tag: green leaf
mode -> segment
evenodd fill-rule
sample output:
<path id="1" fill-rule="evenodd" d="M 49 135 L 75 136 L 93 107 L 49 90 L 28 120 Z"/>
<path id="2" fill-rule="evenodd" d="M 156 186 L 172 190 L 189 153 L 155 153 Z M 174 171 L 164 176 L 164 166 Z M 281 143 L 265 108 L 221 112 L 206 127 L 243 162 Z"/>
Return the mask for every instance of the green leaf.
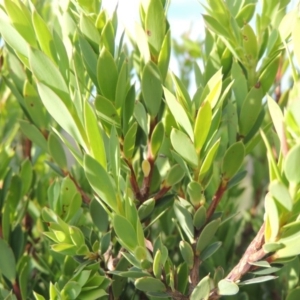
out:
<path id="1" fill-rule="evenodd" d="M 152 62 L 150 60 L 145 66 L 143 70 L 141 84 L 143 97 L 145 102 L 146 107 L 152 117 L 155 117 L 159 111 L 162 97 L 162 85 L 160 77 L 159 70 L 156 65 Z"/>
<path id="2" fill-rule="evenodd" d="M 153 262 L 153 273 L 156 278 L 160 278 L 162 273 L 162 270 L 161 255 L 162 257 L 160 249 L 158 249 L 155 254 Z"/>
<path id="3" fill-rule="evenodd" d="M 272 195 L 286 210 L 291 211 L 292 211 L 293 205 L 293 201 L 291 197 L 287 187 L 282 183 L 276 180 L 274 181 L 272 181 L 269 186 L 269 190 Z"/>
<path id="4" fill-rule="evenodd" d="M 103 96 L 112 101 L 116 100 L 115 99 L 115 96 L 118 78 L 118 73 L 116 64 L 112 55 L 106 48 L 103 48 L 99 57 L 97 65 L 97 76 L 100 89 Z"/>
<path id="5" fill-rule="evenodd" d="M 7 44 L 9 44 L 15 51 L 18 56 L 25 65 L 27 67 L 29 67 L 28 56 L 28 52 L 27 43 L 14 27 L 8 22 L 1 18 L 0 19 L 0 29 L 1 35 Z"/>
<path id="6" fill-rule="evenodd" d="M 187 191 L 190 198 L 191 203 L 196 207 L 204 203 L 200 203 L 201 200 L 204 200 L 205 202 L 205 198 L 203 194 L 203 189 L 199 183 L 195 181 L 190 181 L 187 187 Z"/>
<path id="7" fill-rule="evenodd" d="M 188 237 L 191 243 L 193 242 L 194 236 L 194 229 L 192 217 L 190 213 L 186 208 L 181 205 L 179 201 L 175 201 L 174 204 L 174 211 L 177 218 L 179 224 L 182 228 L 184 232 Z"/>
<path id="8" fill-rule="evenodd" d="M 265 243 L 263 246 L 263 248 L 266 253 L 275 252 L 280 249 L 284 248 L 285 246 L 284 244 L 276 243 Z"/>
<path id="9" fill-rule="evenodd" d="M 149 60 L 150 62 L 151 55 L 150 57 L 150 52 L 148 44 L 147 36 L 143 28 L 137 22 L 136 21 L 135 26 L 136 41 L 140 54 L 146 64 Z"/>
<path id="10" fill-rule="evenodd" d="M 201 206 L 196 212 L 194 215 L 193 222 L 194 226 L 199 230 L 205 223 L 206 219 L 206 210 L 204 206 Z"/>
<path id="11" fill-rule="evenodd" d="M 86 39 L 79 35 L 79 43 L 83 58 L 84 64 L 85 64 L 86 70 L 94 84 L 98 87 L 98 81 L 97 77 L 99 69 L 97 65 L 97 57 L 93 49 Z"/>
<path id="12" fill-rule="evenodd" d="M 128 77 L 128 65 L 127 61 L 124 61 L 122 65 L 121 69 L 119 73 L 117 82 L 115 98 L 115 104 L 117 109 L 123 106 L 124 106 L 126 98 L 127 90 L 129 82 Z"/>
<path id="13" fill-rule="evenodd" d="M 139 125 L 142 129 L 146 135 L 147 137 L 148 135 L 148 117 L 145 109 L 142 103 L 138 101 L 139 102 L 135 102 L 134 111 L 134 116 Z"/>
<path id="14" fill-rule="evenodd" d="M 173 165 L 169 170 L 166 177 L 166 186 L 173 186 L 179 182 L 181 181 L 185 174 L 185 172 L 180 165 L 176 164 L 177 165 Z"/>
<path id="15" fill-rule="evenodd" d="M 22 163 L 20 173 L 20 175 L 22 187 L 21 195 L 25 195 L 29 190 L 32 182 L 33 176 L 33 172 L 31 162 L 30 163 L 29 159 L 25 159 Z"/>
<path id="16" fill-rule="evenodd" d="M 299 183 L 300 181 L 300 172 L 299 168 L 300 154 L 300 144 L 298 144 L 296 145 L 290 149 L 286 157 L 284 165 L 284 171 L 286 176 L 288 180 L 294 183 Z"/>
<path id="17" fill-rule="evenodd" d="M 32 20 L 34 28 L 35 34 L 41 49 L 47 56 L 53 60 L 53 62 L 56 62 L 57 57 L 56 56 L 56 51 L 55 46 L 52 35 L 48 28 L 46 23 L 45 22 L 35 9 L 34 8 L 32 15 Z"/>
<path id="18" fill-rule="evenodd" d="M 235 61 L 233 61 L 231 72 L 231 76 L 233 81 L 233 85 L 232 88 L 236 99 L 237 109 L 237 110 L 240 115 L 241 108 L 246 97 L 248 92 L 247 81 L 244 73 L 242 69 L 239 64 Z"/>
<path id="19" fill-rule="evenodd" d="M 60 98 L 63 103 L 69 108 L 73 107 L 72 101 L 69 94 L 69 90 L 67 86 L 64 78 L 57 67 L 54 64 L 52 60 L 48 57 L 41 51 L 36 49 L 30 48 L 29 51 L 29 60 L 31 69 L 38 81 L 38 86 L 41 86 L 41 83 L 46 86 L 52 88 L 50 89 L 56 93 Z"/>
<path id="20" fill-rule="evenodd" d="M 124 155 L 130 161 L 134 152 L 135 147 L 135 143 L 137 128 L 137 123 L 133 123 L 131 127 L 128 130 L 125 136 L 124 141 L 123 149 Z"/>
<path id="21" fill-rule="evenodd" d="M 184 260 L 189 268 L 190 269 L 192 269 L 194 264 L 194 254 L 193 250 L 191 246 L 188 242 L 184 241 L 181 241 L 179 245 L 179 248 L 182 256 Z"/>
<path id="22" fill-rule="evenodd" d="M 24 102 L 27 110 L 32 120 L 38 128 L 43 129 L 47 126 L 48 116 L 45 111 L 44 106 L 37 92 L 36 88 L 31 85 L 27 79 L 24 84 L 23 92 L 24 98 Z"/>
<path id="23" fill-rule="evenodd" d="M 230 179 L 237 173 L 241 166 L 244 160 L 245 152 L 245 148 L 242 142 L 238 142 L 233 144 L 226 150 L 223 160 L 222 165 L 222 172 L 224 177 L 228 180 Z"/>
<path id="24" fill-rule="evenodd" d="M 121 123 L 119 115 L 113 103 L 108 99 L 102 96 L 98 95 L 95 100 L 95 106 L 96 112 L 99 118 L 103 121 L 118 128 L 119 128 Z"/>
<path id="25" fill-rule="evenodd" d="M 277 71 L 279 67 L 281 60 L 281 55 L 277 55 L 268 65 L 261 73 L 258 80 L 261 84 L 262 90 L 264 93 L 268 93 L 271 87 L 274 83 L 276 78 Z"/>
<path id="26" fill-rule="evenodd" d="M 140 278 L 135 281 L 135 287 L 140 290 L 146 292 L 165 292 L 166 290 L 166 288 L 164 284 L 158 279 L 151 277 L 142 277 L 144 278 Z"/>
<path id="27" fill-rule="evenodd" d="M 102 137 L 95 113 L 94 112 L 88 101 L 84 101 L 84 119 L 85 127 L 89 144 L 91 155 L 94 158 L 102 165 L 105 170 L 106 168 L 106 154 Z"/>
<path id="28" fill-rule="evenodd" d="M 105 203 L 113 210 L 117 212 L 118 208 L 117 199 L 114 186 L 113 187 L 112 181 L 110 177 L 104 168 L 98 162 L 88 155 L 84 155 L 84 161 L 83 165 L 85 172 L 86 176 L 89 182 L 94 190 Z"/>
<path id="29" fill-rule="evenodd" d="M 64 287 L 61 292 L 62 296 L 67 298 L 70 299 L 77 299 L 81 291 L 81 285 L 80 287 L 79 283 L 72 281 L 68 281 Z"/>
<path id="30" fill-rule="evenodd" d="M 156 199 L 152 198 L 142 203 L 142 204 L 138 209 L 138 213 L 140 220 L 143 220 L 147 218 L 152 212 L 155 206 L 155 200 Z"/>
<path id="31" fill-rule="evenodd" d="M 287 300 L 298 300 L 300 297 L 300 287 L 296 288 L 289 293 L 286 299 Z"/>
<path id="32" fill-rule="evenodd" d="M 1 251 L 0 260 L 0 269 L 2 274 L 12 283 L 14 283 L 16 278 L 16 263 L 14 255 L 12 250 L 6 241 L 1 238 L 0 239 L 0 247 Z"/>
<path id="33" fill-rule="evenodd" d="M 109 222 L 107 213 L 97 199 L 93 199 L 90 204 L 89 207 L 90 212 L 93 222 L 101 232 L 106 232 L 108 228 Z"/>
<path id="34" fill-rule="evenodd" d="M 255 66 L 258 55 L 258 46 L 256 37 L 254 32 L 252 28 L 249 24 L 244 24 L 243 29 L 242 27 L 243 43 L 244 49 L 246 53 L 246 57 L 248 62 L 251 66 Z"/>
<path id="35" fill-rule="evenodd" d="M 238 293 L 239 289 L 238 285 L 232 281 L 226 279 L 222 279 L 222 280 L 218 282 L 218 293 L 221 295 L 234 295 Z"/>
<path id="36" fill-rule="evenodd" d="M 266 219 L 265 238 L 266 242 L 273 242 L 277 241 L 277 236 L 279 232 L 280 228 L 280 224 L 279 213 L 278 208 L 275 201 L 271 195 L 267 194 L 265 198 L 265 203 Z"/>
<path id="37" fill-rule="evenodd" d="M 158 122 L 155 127 L 152 133 L 150 142 L 151 152 L 154 158 L 156 158 L 163 143 L 164 139 L 165 132 L 163 123 L 162 122 Z"/>
<path id="38" fill-rule="evenodd" d="M 178 278 L 177 287 L 178 291 L 179 291 L 184 294 L 186 294 L 188 285 L 189 270 L 186 263 L 181 263 L 177 269 L 177 280 Z"/>
<path id="39" fill-rule="evenodd" d="M 299 34 L 300 26 L 300 20 L 299 15 L 296 19 L 292 33 L 292 37 L 294 48 L 294 53 L 297 60 L 298 64 L 300 64 L 300 38 L 298 32 Z"/>
<path id="40" fill-rule="evenodd" d="M 246 285 L 259 283 L 264 282 L 278 278 L 276 277 L 278 276 L 267 275 L 266 276 L 262 276 L 247 280 L 244 281 L 239 283 L 239 285 Z"/>
<path id="41" fill-rule="evenodd" d="M 164 38 L 164 40 L 159 54 L 158 61 L 158 66 L 161 76 L 162 82 L 164 82 L 166 78 L 168 71 L 169 64 L 170 60 L 171 52 L 171 34 L 169 29 Z"/>
<path id="42" fill-rule="evenodd" d="M 100 41 L 100 35 L 94 24 L 90 18 L 84 14 L 81 14 L 79 22 L 79 26 L 82 33 L 86 39 L 88 41 L 89 41 L 93 48 L 96 49 L 99 47 Z"/>
<path id="43" fill-rule="evenodd" d="M 284 127 L 283 123 L 284 121 L 283 114 L 279 106 L 276 102 L 277 101 L 273 100 L 268 94 L 267 99 L 268 107 L 274 126 L 281 143 L 281 145 L 284 145 L 286 143 L 285 138 L 284 131 Z"/>
<path id="44" fill-rule="evenodd" d="M 191 295 L 190 300 L 208 299 L 211 289 L 211 280 L 208 275 L 201 280 L 194 289 Z"/>
<path id="45" fill-rule="evenodd" d="M 239 117 L 239 123 L 240 135 L 244 136 L 245 137 L 250 131 L 254 125 L 259 115 L 262 108 L 262 96 L 263 98 L 262 88 L 259 88 L 253 87 L 249 92 L 246 97 L 241 108 L 241 111 Z"/>
<path id="46" fill-rule="evenodd" d="M 194 135 L 192 127 L 189 119 L 184 109 L 176 99 L 174 96 L 168 89 L 164 88 L 164 91 L 166 102 L 173 116 L 176 121 L 184 130 L 189 136 L 189 137 L 193 142 L 194 140 Z"/>
<path id="47" fill-rule="evenodd" d="M 199 257 L 201 261 L 204 261 L 214 254 L 221 246 L 222 244 L 222 242 L 215 242 L 205 248 L 202 252 L 201 252 Z"/>
<path id="48" fill-rule="evenodd" d="M 137 236 L 134 228 L 128 220 L 122 216 L 119 215 L 115 215 L 113 219 L 113 227 L 121 243 L 130 251 L 134 251 L 134 250 L 138 245 Z"/>
<path id="49" fill-rule="evenodd" d="M 218 102 L 222 89 L 222 79 L 223 75 L 222 73 L 222 69 L 220 69 L 211 77 L 204 89 L 202 94 L 201 99 L 205 99 L 200 101 L 201 104 L 204 101 L 210 103 L 212 109 L 213 108 L 214 108 Z"/>
<path id="50" fill-rule="evenodd" d="M 45 138 L 41 132 L 37 129 L 37 127 L 31 124 L 26 121 L 22 121 L 21 119 L 20 124 L 20 128 L 21 130 L 24 134 L 26 136 L 33 142 L 37 144 L 43 151 L 48 152 L 47 142 Z"/>
<path id="51" fill-rule="evenodd" d="M 241 10 L 239 10 L 236 17 L 235 16 L 236 21 L 241 28 L 244 24 L 245 24 L 249 22 L 252 18 L 255 12 L 256 4 L 257 3 L 248 3 L 242 7 Z"/>
<path id="52" fill-rule="evenodd" d="M 20 1 L 18 4 L 13 1 L 8 0 L 4 0 L 6 11 L 12 23 L 17 30 L 28 43 L 36 48 L 37 44 L 35 35 L 31 21 L 30 14 L 26 6 Z"/>
<path id="53" fill-rule="evenodd" d="M 172 145 L 175 151 L 187 162 L 194 167 L 198 167 L 198 159 L 196 151 L 193 144 L 187 135 L 180 131 L 174 128 L 173 128 L 171 132 L 171 137 L 170 135 Z"/>
<path id="54" fill-rule="evenodd" d="M 81 122 L 76 112 L 71 110 L 73 106 L 67 106 L 65 102 L 52 90 L 47 86 L 40 82 L 37 84 L 39 93 L 44 104 L 47 110 L 59 125 L 75 139 L 80 145 L 85 146 L 86 144 L 85 142 L 87 138 Z"/>
<path id="55" fill-rule="evenodd" d="M 164 9 L 162 5 L 161 1 L 150 0 L 148 8 L 146 12 L 145 25 L 145 30 L 148 37 L 148 41 L 150 46 L 150 51 L 153 56 L 157 58 L 162 46 L 164 40 L 166 29 L 166 19 Z"/>
<path id="56" fill-rule="evenodd" d="M 198 239 L 196 246 L 196 250 L 198 254 L 201 254 L 202 250 L 211 242 L 214 237 L 215 234 L 220 225 L 221 221 L 220 219 L 215 219 L 207 224 L 203 229 Z"/>
<path id="57" fill-rule="evenodd" d="M 104 27 L 102 31 L 101 40 L 102 43 L 106 49 L 110 52 L 112 56 L 114 55 L 115 41 L 115 34 L 112 22 L 111 20 L 108 20 Z"/>
<path id="58" fill-rule="evenodd" d="M 185 111 L 188 115 L 191 114 L 191 99 L 187 90 L 187 89 L 181 80 L 173 73 L 172 74 L 172 79 L 175 86 L 176 96 L 177 101 L 181 104 Z"/>
<path id="59" fill-rule="evenodd" d="M 51 132 L 49 136 L 48 137 L 48 146 L 49 152 L 54 160 L 58 165 L 60 168 L 65 169 L 67 168 L 67 161 L 64 148 L 63 147 L 60 141 L 55 134 Z"/>
<path id="60" fill-rule="evenodd" d="M 199 181 L 201 182 L 205 176 L 209 171 L 211 167 L 212 166 L 216 155 L 220 145 L 220 139 L 218 139 L 209 150 L 205 156 L 205 158 L 201 166 L 199 174 Z"/>
<path id="61" fill-rule="evenodd" d="M 194 130 L 194 134 L 195 146 L 197 153 L 201 153 L 200 152 L 205 142 L 210 129 L 210 127 L 212 120 L 212 111 L 211 106 L 209 102 L 204 102 L 198 111 L 195 123 Z"/>

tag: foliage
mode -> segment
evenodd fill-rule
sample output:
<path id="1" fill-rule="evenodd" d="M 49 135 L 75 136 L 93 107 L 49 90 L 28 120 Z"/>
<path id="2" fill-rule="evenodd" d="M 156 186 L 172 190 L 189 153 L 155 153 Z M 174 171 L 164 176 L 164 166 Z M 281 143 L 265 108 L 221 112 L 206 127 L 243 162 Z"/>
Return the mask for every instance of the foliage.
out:
<path id="1" fill-rule="evenodd" d="M 300 102 L 299 98 L 300 26 L 299 12 L 294 8 L 288 12 L 289 1 L 264 0 L 260 11 L 255 0 L 236 1 L 208 0 L 204 3 L 205 38 L 200 41 L 191 41 L 188 35 L 173 44 L 180 62 L 180 77 L 169 70 L 172 41 L 167 15 L 168 0 L 142 0 L 139 7 L 141 21 L 133 32 L 119 33 L 117 11 L 110 15 L 101 6 L 101 0 L 36 1 L 2 0 L 0 8 L 0 29 L 2 45 L 0 56 L 0 124 L 0 299 L 218 299 L 226 296 L 230 299 L 299 299 L 300 205 Z M 191 73 L 195 77 L 196 92 L 190 92 Z M 284 81 L 287 76 L 291 77 L 289 86 Z M 131 43 L 131 51 L 126 42 L 126 37 Z M 255 288 L 247 286 L 256 283 Z"/>

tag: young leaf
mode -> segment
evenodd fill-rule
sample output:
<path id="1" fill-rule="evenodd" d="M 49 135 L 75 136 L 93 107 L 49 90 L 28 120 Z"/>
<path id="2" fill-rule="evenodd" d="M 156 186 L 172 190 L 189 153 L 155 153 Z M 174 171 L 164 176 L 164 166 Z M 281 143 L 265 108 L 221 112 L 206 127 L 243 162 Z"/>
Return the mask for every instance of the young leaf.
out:
<path id="1" fill-rule="evenodd" d="M 194 134 L 195 146 L 197 153 L 200 153 L 202 147 L 205 142 L 206 139 L 209 132 L 210 127 L 212 119 L 212 111 L 211 106 L 209 102 L 204 102 L 198 111 L 195 123 L 194 130 Z"/>
<path id="2" fill-rule="evenodd" d="M 184 130 L 189 136 L 192 141 L 194 141 L 194 135 L 192 127 L 189 119 L 184 109 L 176 99 L 174 96 L 168 89 L 164 88 L 164 91 L 166 102 L 173 116 L 176 121 Z"/>

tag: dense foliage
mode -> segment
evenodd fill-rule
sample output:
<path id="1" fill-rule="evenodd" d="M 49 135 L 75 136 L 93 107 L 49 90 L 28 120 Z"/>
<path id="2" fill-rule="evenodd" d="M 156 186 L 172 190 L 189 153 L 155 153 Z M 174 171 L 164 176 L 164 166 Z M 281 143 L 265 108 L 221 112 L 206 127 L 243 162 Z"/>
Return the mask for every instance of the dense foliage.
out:
<path id="1" fill-rule="evenodd" d="M 201 1 L 204 7 L 205 37 L 198 41 L 191 40 L 187 32 L 180 41 L 172 42 L 172 30 L 167 19 L 168 0 L 140 0 L 140 21 L 133 32 L 119 33 L 117 11 L 110 15 L 101 6 L 101 0 L 73 0 L 57 1 L 35 0 L 1 0 L 0 5 L 0 71 L 0 299 L 193 299 L 299 299 L 300 207 L 300 98 L 299 81 L 300 43 L 300 18 L 298 10 L 286 0 Z M 169 69 L 172 46 L 179 62 L 180 74 L 173 74 Z M 188 86 L 194 77 L 196 88 L 195 92 Z"/>

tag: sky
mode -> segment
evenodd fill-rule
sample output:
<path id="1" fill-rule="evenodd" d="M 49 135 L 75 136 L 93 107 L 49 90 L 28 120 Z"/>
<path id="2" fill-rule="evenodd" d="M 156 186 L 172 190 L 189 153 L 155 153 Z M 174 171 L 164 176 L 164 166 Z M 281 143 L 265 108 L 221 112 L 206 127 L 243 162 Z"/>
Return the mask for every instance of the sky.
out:
<path id="1" fill-rule="evenodd" d="M 179 38 L 183 32 L 186 32 L 190 27 L 192 23 L 193 25 L 192 37 L 196 37 L 203 32 L 203 23 L 201 13 L 203 13 L 203 9 L 197 0 L 171 0 L 171 2 L 168 13 L 168 20 L 170 23 L 172 31 L 171 33 L 173 38 Z M 118 7 L 118 11 L 119 21 L 124 27 L 128 28 L 132 28 L 135 22 L 139 22 L 139 6 L 140 0 L 103 0 L 102 2 L 104 7 L 109 11 L 113 11 L 117 3 L 119 3 Z"/>

